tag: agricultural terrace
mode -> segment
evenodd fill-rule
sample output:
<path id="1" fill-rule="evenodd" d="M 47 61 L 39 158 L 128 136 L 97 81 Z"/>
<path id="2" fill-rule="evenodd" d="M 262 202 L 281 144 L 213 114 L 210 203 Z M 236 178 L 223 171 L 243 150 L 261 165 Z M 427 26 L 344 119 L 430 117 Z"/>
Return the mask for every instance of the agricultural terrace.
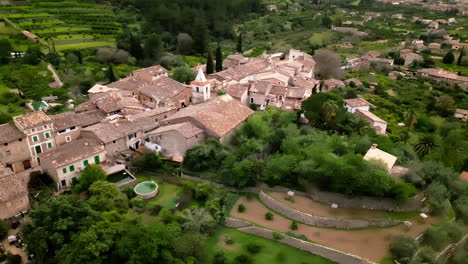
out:
<path id="1" fill-rule="evenodd" d="M 231 211 L 231 216 L 278 232 L 293 232 L 297 235 L 303 235 L 309 240 L 338 250 L 365 258 L 378 263 L 390 255 L 389 248 L 392 237 L 399 235 L 404 235 L 416 238 L 432 225 L 447 221 L 450 216 L 430 217 L 424 220 L 413 213 L 396 214 L 392 217 L 412 222 L 412 226 L 401 225 L 385 228 L 378 228 L 374 227 L 370 228 L 345 230 L 329 228 L 321 228 L 303 224 L 297 222 L 297 230 L 291 230 L 292 221 L 267 207 L 262 202 L 255 198 L 247 197 L 241 197 L 234 206 Z M 296 196 L 293 198 L 299 203 L 293 207 L 304 209 L 304 199 Z M 338 208 L 339 216 L 349 215 L 352 210 Z M 322 210 L 318 210 L 317 215 L 321 215 L 332 216 L 329 212 Z M 314 206 L 309 211 L 313 208 L 319 208 L 315 202 L 311 201 L 306 204 Z M 356 210 L 356 214 L 364 217 L 363 210 Z M 244 211 L 240 213 L 239 206 L 241 203 L 245 207 Z M 266 219 L 267 212 L 273 215 L 271 220 Z M 378 211 L 373 214 L 386 214 Z M 372 219 L 375 215 L 373 215 L 367 219 Z"/>
<path id="2" fill-rule="evenodd" d="M 82 3 L 76 0 L 67 0 L 63 1 L 31 1 L 29 5 L 7 6 L 0 6 L 0 17 L 4 17 L 16 25 L 20 29 L 26 30 L 38 36 L 43 40 L 55 45 L 58 51 L 69 49 L 90 48 L 94 47 L 113 46 L 115 35 L 119 32 L 120 26 L 116 17 L 109 6 L 89 3 Z"/>

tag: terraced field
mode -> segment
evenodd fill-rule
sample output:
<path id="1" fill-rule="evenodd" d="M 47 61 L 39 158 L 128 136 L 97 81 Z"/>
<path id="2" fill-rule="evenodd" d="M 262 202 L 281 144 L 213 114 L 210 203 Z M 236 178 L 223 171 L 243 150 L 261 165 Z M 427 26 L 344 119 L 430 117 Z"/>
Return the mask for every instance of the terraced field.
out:
<path id="1" fill-rule="evenodd" d="M 8 6 L 0 6 L 0 18 L 6 18 L 17 26 L 17 30 L 27 30 L 40 37 L 43 42 L 54 42 L 56 49 L 60 51 L 73 48 L 73 49 L 99 47 L 106 46 L 114 46 L 115 35 L 120 31 L 120 25 L 117 21 L 117 17 L 112 13 L 112 9 L 106 5 L 99 5 L 87 3 L 82 3 L 78 0 L 33 0 L 26 5 Z"/>

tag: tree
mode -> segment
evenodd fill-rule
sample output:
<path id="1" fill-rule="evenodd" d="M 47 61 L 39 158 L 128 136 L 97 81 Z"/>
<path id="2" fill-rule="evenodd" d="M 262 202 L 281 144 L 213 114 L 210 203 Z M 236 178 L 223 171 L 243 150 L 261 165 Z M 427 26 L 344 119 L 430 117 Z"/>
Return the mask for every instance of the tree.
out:
<path id="1" fill-rule="evenodd" d="M 461 66 L 463 62 L 463 58 L 465 54 L 464 53 L 465 51 L 463 46 L 462 48 L 459 55 L 457 62 L 457 65 Z"/>
<path id="2" fill-rule="evenodd" d="M 0 39 L 0 64 L 3 64 L 8 63 L 9 59 L 11 56 L 12 47 L 8 39 Z"/>
<path id="3" fill-rule="evenodd" d="M 206 72 L 206 74 L 212 74 L 214 71 L 213 61 L 212 56 L 210 52 L 208 52 L 207 55 Z"/>
<path id="4" fill-rule="evenodd" d="M 91 206 L 91 207 L 97 211 L 118 211 L 122 213 L 126 212 L 128 209 L 128 199 L 126 195 L 120 191 L 116 184 L 109 182 L 100 180 L 95 182 L 89 187 L 89 191 L 91 196 L 88 202 Z"/>
<path id="5" fill-rule="evenodd" d="M 199 53 L 200 54 L 204 54 L 206 51 L 208 44 L 208 29 L 206 21 L 204 17 L 205 16 L 197 16 L 194 23 L 193 28 L 192 36 L 193 36 L 195 51 Z"/>
<path id="6" fill-rule="evenodd" d="M 81 193 L 79 192 L 87 191 L 92 184 L 97 181 L 104 180 L 106 179 L 106 174 L 103 169 L 99 166 L 94 164 L 90 164 L 92 165 L 87 166 L 78 179 L 78 183 L 73 187 L 73 191 L 76 193 Z"/>
<path id="7" fill-rule="evenodd" d="M 390 243 L 390 251 L 394 259 L 398 260 L 401 263 L 409 263 L 412 259 L 418 248 L 417 242 L 412 238 L 407 236 L 397 236 L 392 239 L 391 245 Z"/>
<path id="8" fill-rule="evenodd" d="M 141 46 L 141 41 L 139 37 L 134 35 L 131 33 L 130 32 L 130 37 L 129 50 L 130 54 L 138 60 L 142 59 L 143 58 L 143 54 L 144 52 L 142 47 Z"/>
<path id="9" fill-rule="evenodd" d="M 316 72 L 321 78 L 326 79 L 331 77 L 340 79 L 344 76 L 344 72 L 341 68 L 341 60 L 337 54 L 331 51 L 327 50 L 320 50 L 315 53 L 314 58 L 317 64 L 316 68 Z"/>
<path id="10" fill-rule="evenodd" d="M 0 220 L 0 241 L 6 238 L 6 237 L 8 233 L 8 226 L 4 221 Z"/>
<path id="11" fill-rule="evenodd" d="M 333 21 L 329 16 L 325 15 L 326 16 L 322 17 L 322 25 L 328 28 L 332 28 L 331 27 L 333 23 Z"/>
<path id="12" fill-rule="evenodd" d="M 108 64 L 110 65 L 108 65 L 107 76 L 109 83 L 115 82 L 117 80 L 114 73 L 112 65 Z"/>
<path id="13" fill-rule="evenodd" d="M 163 44 L 160 37 L 158 35 L 154 34 L 150 34 L 147 38 L 144 43 L 144 50 L 145 58 L 149 59 L 153 62 L 159 61 L 163 53 Z"/>
<path id="14" fill-rule="evenodd" d="M 212 217 L 205 209 L 201 208 L 195 208 L 197 209 L 193 209 L 183 216 L 184 222 L 181 227 L 185 230 L 198 233 L 209 233 L 211 229 L 215 226 L 215 222 Z"/>
<path id="15" fill-rule="evenodd" d="M 182 67 L 176 67 L 173 73 L 172 78 L 179 82 L 187 84 L 194 80 L 195 78 L 195 74 L 191 68 L 186 66 L 182 66 Z"/>
<path id="16" fill-rule="evenodd" d="M 453 63 L 455 59 L 454 55 L 450 50 L 443 58 L 442 62 L 445 64 L 451 64 Z"/>
<path id="17" fill-rule="evenodd" d="M 327 123 L 330 121 L 332 121 L 336 116 L 338 108 L 338 106 L 334 100 L 330 99 L 330 100 L 325 101 L 322 106 L 322 111 L 324 115 L 324 117 Z"/>
<path id="18" fill-rule="evenodd" d="M 40 49 L 39 47 L 35 46 L 31 47 L 30 47 L 27 49 L 23 58 L 23 62 L 26 64 L 34 65 L 38 65 L 44 57 L 44 55 Z"/>
<path id="19" fill-rule="evenodd" d="M 242 33 L 239 33 L 238 38 L 236 49 L 236 50 L 238 53 L 242 53 L 243 51 L 243 44 Z"/>
<path id="20" fill-rule="evenodd" d="M 161 156 L 160 156 L 153 152 L 146 152 L 143 156 L 137 159 L 133 162 L 133 165 L 143 170 L 155 170 L 161 168 L 161 167 L 163 163 Z"/>
<path id="21" fill-rule="evenodd" d="M 193 45 L 193 41 L 192 37 L 188 34 L 184 33 L 179 33 L 177 36 L 177 41 L 176 52 L 180 54 L 188 55 L 192 51 Z"/>
<path id="22" fill-rule="evenodd" d="M 45 60 L 55 66 L 57 66 L 59 65 L 61 61 L 61 57 L 60 56 L 57 52 L 51 51 L 45 56 Z"/>
<path id="23" fill-rule="evenodd" d="M 216 50 L 216 66 L 215 68 L 216 72 L 219 72 L 223 70 L 223 63 L 222 52 L 220 44 L 218 42 L 218 46 Z"/>
<path id="24" fill-rule="evenodd" d="M 419 140 L 415 145 L 414 148 L 419 157 L 423 157 L 430 153 L 433 150 L 438 146 L 437 138 L 432 134 L 429 134 L 422 136 Z"/>

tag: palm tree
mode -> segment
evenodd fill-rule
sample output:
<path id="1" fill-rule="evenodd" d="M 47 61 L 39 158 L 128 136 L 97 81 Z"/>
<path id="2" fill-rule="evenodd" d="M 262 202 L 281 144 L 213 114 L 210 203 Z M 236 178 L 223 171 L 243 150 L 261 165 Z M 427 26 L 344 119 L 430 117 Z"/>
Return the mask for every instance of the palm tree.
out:
<path id="1" fill-rule="evenodd" d="M 437 140 L 435 136 L 431 134 L 427 135 L 425 135 L 421 138 L 419 139 L 418 143 L 415 144 L 414 148 L 419 157 L 421 158 L 425 156 L 431 152 L 431 151 L 437 147 L 438 147 Z"/>
<path id="2" fill-rule="evenodd" d="M 417 121 L 417 114 L 413 111 L 411 111 L 408 115 L 405 124 L 408 128 L 414 126 L 414 125 Z"/>
<path id="3" fill-rule="evenodd" d="M 369 126 L 369 123 L 364 120 L 365 119 L 353 117 L 351 125 L 354 132 L 359 135 L 363 135 L 368 133 L 371 130 Z"/>
<path id="4" fill-rule="evenodd" d="M 192 210 L 185 215 L 183 217 L 185 221 L 182 225 L 183 229 L 199 233 L 207 233 L 211 227 L 215 224 L 214 220 L 212 217 L 205 209 L 201 208 L 197 208 Z"/>
<path id="5" fill-rule="evenodd" d="M 334 100 L 328 100 L 323 103 L 322 108 L 323 115 L 325 119 L 325 127 L 327 127 L 327 124 L 336 117 L 338 108 L 338 106 Z"/>

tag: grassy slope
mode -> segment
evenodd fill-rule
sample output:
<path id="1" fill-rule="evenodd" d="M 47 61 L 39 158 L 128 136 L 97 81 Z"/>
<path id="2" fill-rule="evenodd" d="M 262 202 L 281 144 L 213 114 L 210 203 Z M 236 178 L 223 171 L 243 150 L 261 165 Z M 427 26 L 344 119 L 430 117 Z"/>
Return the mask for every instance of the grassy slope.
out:
<path id="1" fill-rule="evenodd" d="M 240 254 L 249 254 L 245 247 L 250 243 L 255 243 L 262 246 L 261 250 L 257 255 L 252 255 L 252 264 L 261 264 L 265 263 L 272 264 L 280 264 L 284 263 L 293 264 L 331 264 L 333 262 L 311 254 L 283 244 L 252 235 L 243 233 L 231 228 L 220 228 L 206 241 L 205 248 L 207 249 L 208 259 L 207 263 L 212 263 L 213 256 L 219 251 L 223 251 L 228 259 L 228 263 L 232 263 L 233 259 Z M 224 243 L 224 239 L 228 235 L 235 243 L 231 245 L 227 245 Z"/>

